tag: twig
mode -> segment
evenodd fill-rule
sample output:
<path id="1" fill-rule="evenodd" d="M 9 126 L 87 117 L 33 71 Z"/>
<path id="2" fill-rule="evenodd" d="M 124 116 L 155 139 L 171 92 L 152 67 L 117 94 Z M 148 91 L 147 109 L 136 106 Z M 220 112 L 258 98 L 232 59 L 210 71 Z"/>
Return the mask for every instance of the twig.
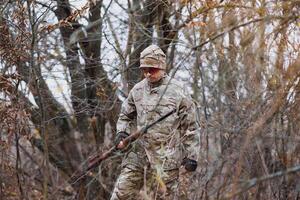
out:
<path id="1" fill-rule="evenodd" d="M 10 1 L 11 0 L 7 0 L 3 6 L 0 10 L 0 17 L 1 15 L 0 19 L 0 21 L 3 13 L 3 12 L 6 8 Z"/>
<path id="2" fill-rule="evenodd" d="M 20 152 L 19 147 L 19 139 L 18 134 L 19 133 L 15 132 L 15 136 L 16 150 L 16 161 L 15 165 L 16 171 L 17 180 L 19 189 L 20 190 L 21 198 L 22 200 L 25 196 L 24 195 L 24 192 L 22 186 L 19 170 L 19 163 L 21 164 Z"/>
<path id="3" fill-rule="evenodd" d="M 280 171 L 269 175 L 264 176 L 260 178 L 254 178 L 249 180 L 244 183 L 245 184 L 244 188 L 243 188 L 236 192 L 228 195 L 226 195 L 224 199 L 231 199 L 236 196 L 242 193 L 243 193 L 252 187 L 262 182 L 275 178 L 283 176 L 288 174 L 293 173 L 300 171 L 300 165 L 297 165 L 297 166 L 290 168 L 284 171 Z"/>
<path id="4" fill-rule="evenodd" d="M 225 34 L 230 32 L 241 27 L 246 26 L 253 23 L 259 22 L 265 20 L 267 21 L 273 19 L 281 19 L 286 18 L 284 19 L 293 18 L 299 18 L 299 16 L 295 16 L 293 15 L 291 16 L 286 17 L 278 16 L 268 16 L 260 18 L 255 19 L 238 25 L 226 29 L 220 33 L 210 38 L 196 46 L 192 47 L 193 50 L 196 50 L 200 48 L 206 44 L 213 41 L 218 38 L 224 35 Z"/>

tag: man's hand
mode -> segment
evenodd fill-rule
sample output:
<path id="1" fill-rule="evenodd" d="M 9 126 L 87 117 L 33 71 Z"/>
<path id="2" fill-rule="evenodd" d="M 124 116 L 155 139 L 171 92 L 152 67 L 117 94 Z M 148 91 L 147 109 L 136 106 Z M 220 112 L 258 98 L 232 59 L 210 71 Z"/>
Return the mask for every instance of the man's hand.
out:
<path id="1" fill-rule="evenodd" d="M 130 135 L 128 133 L 123 131 L 124 132 L 120 132 L 118 133 L 114 142 L 117 147 L 117 149 L 122 149 L 126 147 L 124 143 L 123 142 L 124 139 Z"/>
<path id="2" fill-rule="evenodd" d="M 184 158 L 181 164 L 186 170 L 186 171 L 191 172 L 195 171 L 197 168 L 197 161 L 192 159 L 186 158 Z"/>

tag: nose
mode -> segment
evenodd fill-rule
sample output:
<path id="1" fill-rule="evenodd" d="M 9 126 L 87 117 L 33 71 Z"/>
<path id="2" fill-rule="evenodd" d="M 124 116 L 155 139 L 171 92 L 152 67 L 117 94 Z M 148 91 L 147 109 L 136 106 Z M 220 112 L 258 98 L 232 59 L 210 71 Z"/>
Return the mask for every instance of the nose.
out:
<path id="1" fill-rule="evenodd" d="M 146 74 L 146 77 L 150 77 L 151 75 L 148 71 Z"/>

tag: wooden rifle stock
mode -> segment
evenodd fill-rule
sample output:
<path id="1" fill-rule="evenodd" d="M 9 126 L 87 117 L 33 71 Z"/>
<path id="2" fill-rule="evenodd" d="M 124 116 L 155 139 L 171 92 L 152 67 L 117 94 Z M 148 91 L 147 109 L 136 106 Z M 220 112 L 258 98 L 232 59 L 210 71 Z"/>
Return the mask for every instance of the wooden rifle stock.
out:
<path id="1" fill-rule="evenodd" d="M 75 174 L 75 175 L 71 177 L 71 185 L 75 184 L 77 182 L 86 176 L 88 172 L 94 168 L 95 168 L 100 165 L 101 162 L 113 155 L 113 154 L 117 149 L 118 151 L 117 145 L 115 145 L 112 147 L 107 151 L 101 154 L 98 154 L 92 157 L 87 160 L 87 165 L 86 169 L 85 169 L 78 174 Z M 173 110 L 162 116 L 160 118 L 153 122 L 147 125 L 141 129 L 131 134 L 123 140 L 124 147 L 133 142 L 137 139 L 143 134 L 146 133 L 149 128 L 162 121 L 171 115 L 175 112 L 176 112 L 176 109 L 173 109 Z"/>

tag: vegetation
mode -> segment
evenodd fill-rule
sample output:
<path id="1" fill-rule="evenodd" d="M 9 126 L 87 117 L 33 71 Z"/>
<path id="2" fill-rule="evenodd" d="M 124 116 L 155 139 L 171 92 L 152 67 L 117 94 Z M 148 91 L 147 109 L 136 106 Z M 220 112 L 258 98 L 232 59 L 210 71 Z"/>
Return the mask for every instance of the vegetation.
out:
<path id="1" fill-rule="evenodd" d="M 99 0 L 82 1 L 56 0 L 51 1 L 35 0 L 2 0 L 0 4 L 0 137 L 0 198 L 6 199 L 108 199 L 120 166 L 121 154 L 108 159 L 82 181 L 73 185 L 70 178 L 94 152 L 107 149 L 113 142 L 118 114 L 122 101 L 134 84 L 141 80 L 139 65 L 139 53 L 150 44 L 156 43 L 166 52 L 168 61 L 168 70 L 171 75 L 189 84 L 193 98 L 197 104 L 201 139 L 200 164 L 191 187 L 195 199 L 299 199 L 300 148 L 299 144 L 300 116 L 300 0 L 294 0 L 204 1 L 182 0 L 178 1 L 158 0 L 105 1 Z"/>

